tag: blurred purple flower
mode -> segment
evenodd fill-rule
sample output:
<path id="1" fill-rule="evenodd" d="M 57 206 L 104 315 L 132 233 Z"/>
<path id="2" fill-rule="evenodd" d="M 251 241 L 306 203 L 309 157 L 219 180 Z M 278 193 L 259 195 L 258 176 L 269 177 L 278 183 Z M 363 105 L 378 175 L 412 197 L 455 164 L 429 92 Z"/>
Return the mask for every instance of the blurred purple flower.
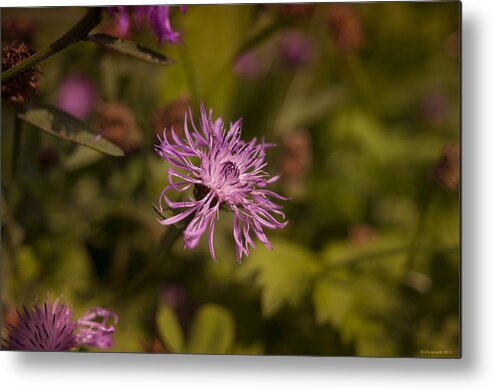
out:
<path id="1" fill-rule="evenodd" d="M 68 77 L 64 80 L 58 90 L 57 106 L 62 110 L 82 120 L 86 119 L 90 114 L 95 105 L 97 97 L 97 92 L 96 88 L 90 80 L 81 75 L 76 74 Z"/>
<path id="2" fill-rule="evenodd" d="M 184 232 L 185 248 L 194 248 L 207 228 L 209 228 L 209 249 L 212 257 L 215 261 L 213 241 L 214 228 L 220 209 L 226 207 L 234 213 L 233 237 L 236 243 L 236 258 L 239 263 L 243 254 L 249 255 L 249 246 L 256 247 L 250 235 L 251 230 L 265 246 L 271 250 L 271 246 L 262 228 L 277 229 L 283 228 L 288 222 L 280 222 L 274 216 L 285 218 L 280 206 L 272 202 L 269 197 L 284 200 L 287 199 L 265 188 L 269 184 L 277 180 L 279 176 L 270 177 L 263 169 L 267 164 L 265 160 L 265 149 L 271 145 L 253 139 L 248 142 L 241 140 L 241 119 L 230 124 L 229 131 L 225 129 L 222 117 L 213 122 L 211 109 L 208 114 L 201 103 L 201 116 L 198 130 L 193 121 L 190 108 L 189 114 L 193 132 L 189 132 L 187 115 L 185 115 L 184 125 L 185 139 L 180 139 L 171 128 L 171 137 L 173 142 L 169 141 L 165 129 L 163 136 L 155 147 L 157 153 L 172 165 L 168 170 L 168 185 L 162 192 L 160 199 L 160 209 L 163 213 L 163 202 L 172 209 L 183 209 L 174 216 L 159 222 L 164 225 L 170 225 L 191 217 L 190 221 Z M 171 189 L 182 193 L 193 186 L 193 196 L 187 201 L 173 202 L 165 195 Z M 178 178 L 179 182 L 174 182 L 174 178 Z"/>
<path id="3" fill-rule="evenodd" d="M 114 327 L 105 325 L 110 315 L 113 319 L 113 324 L 117 323 L 118 319 L 115 313 L 101 308 L 91 308 L 77 321 L 73 321 L 73 311 L 63 304 L 59 304 L 58 299 L 52 305 L 46 302 L 41 305 L 36 303 L 30 311 L 23 307 L 23 312 L 17 311 L 17 323 L 14 325 L 6 324 L 9 334 L 8 338 L 5 342 L 5 348 L 11 350 L 34 351 L 68 351 L 72 348 L 85 345 L 90 346 L 96 346 L 103 349 L 109 348 L 112 344 L 112 335 Z M 103 317 L 103 323 L 95 321 L 96 317 Z"/>
<path id="4" fill-rule="evenodd" d="M 119 31 L 120 35 L 126 36 L 129 31 L 130 27 L 130 16 L 126 9 L 129 7 L 123 6 L 112 6 L 108 7 L 105 7 L 110 16 L 116 19 L 118 23 Z"/>
<path id="5" fill-rule="evenodd" d="M 314 52 L 313 49 L 313 41 L 305 34 L 296 30 L 290 30 L 283 33 L 280 40 L 279 47 L 280 53 L 282 58 L 287 65 L 293 68 L 298 68 L 307 65 L 312 60 Z"/>
<path id="6" fill-rule="evenodd" d="M 425 97 L 422 103 L 422 112 L 425 119 L 432 124 L 436 126 L 441 126 L 446 122 L 449 112 L 449 107 L 448 102 L 446 96 L 442 93 L 438 92 L 434 92 Z"/>
<path id="7" fill-rule="evenodd" d="M 246 79 L 253 80 L 257 79 L 260 75 L 264 72 L 265 68 L 258 55 L 253 51 L 247 51 L 240 54 L 236 59 L 233 66 L 233 70 L 237 75 Z"/>
<path id="8" fill-rule="evenodd" d="M 164 299 L 165 303 L 172 307 L 175 310 L 181 307 L 185 303 L 186 299 L 186 290 L 181 285 L 177 284 L 170 284 L 165 286 L 161 290 L 162 296 Z"/>
<path id="9" fill-rule="evenodd" d="M 163 5 L 161 6 L 139 6 L 129 7 L 125 6 L 107 7 L 108 13 L 112 16 L 118 18 L 120 33 L 122 35 L 126 35 L 130 28 L 130 14 L 134 13 L 134 20 L 139 28 L 146 17 L 152 32 L 157 36 L 159 43 L 168 42 L 174 44 L 179 42 L 180 38 L 180 33 L 173 31 L 169 18 L 171 7 L 167 5 Z M 186 12 L 186 6 L 179 6 L 182 13 Z"/>

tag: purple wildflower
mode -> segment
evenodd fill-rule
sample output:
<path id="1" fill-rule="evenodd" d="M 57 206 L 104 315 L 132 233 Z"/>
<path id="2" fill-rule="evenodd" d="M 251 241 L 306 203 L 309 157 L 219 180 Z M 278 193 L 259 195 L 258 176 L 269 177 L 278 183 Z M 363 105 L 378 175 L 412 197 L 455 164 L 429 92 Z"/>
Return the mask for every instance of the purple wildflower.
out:
<path id="1" fill-rule="evenodd" d="M 293 68 L 298 68 L 307 65 L 311 60 L 313 56 L 313 44 L 310 38 L 306 35 L 296 30 L 289 30 L 282 35 L 279 46 L 281 57 L 287 65 Z"/>
<path id="2" fill-rule="evenodd" d="M 76 74 L 70 76 L 64 80 L 58 90 L 57 106 L 62 110 L 82 120 L 86 119 L 89 115 L 94 107 L 97 96 L 97 92 L 93 83 L 85 77 L 81 75 Z"/>
<path id="3" fill-rule="evenodd" d="M 116 314 L 107 310 L 99 308 L 91 308 L 77 321 L 73 321 L 73 312 L 65 304 L 59 304 L 57 299 L 53 304 L 45 303 L 41 305 L 36 304 L 29 310 L 24 307 L 22 313 L 17 309 L 17 322 L 14 326 L 9 324 L 6 325 L 9 332 L 8 338 L 5 342 L 5 348 L 10 350 L 33 351 L 68 351 L 72 348 L 79 346 L 96 346 L 102 349 L 106 349 L 112 345 L 111 335 L 115 327 L 106 325 L 106 320 L 111 316 L 115 325 L 118 320 Z M 105 318 L 102 323 L 96 322 L 96 316 Z"/>
<path id="4" fill-rule="evenodd" d="M 230 124 L 229 131 L 225 129 L 222 117 L 213 122 L 211 109 L 208 114 L 201 103 L 200 131 L 194 124 L 190 107 L 189 116 L 193 131 L 189 131 L 187 114 L 185 114 L 184 126 L 185 138 L 181 140 L 171 128 L 171 141 L 167 138 L 166 129 L 155 148 L 157 153 L 172 165 L 168 170 L 168 185 L 162 192 L 160 199 L 160 210 L 163 211 L 163 201 L 172 209 L 183 209 L 171 218 L 160 220 L 160 224 L 167 225 L 176 223 L 190 217 L 191 221 L 184 231 L 184 240 L 185 248 L 194 248 L 208 227 L 209 249 L 212 257 L 215 261 L 213 238 L 214 228 L 221 208 L 227 207 L 234 212 L 233 236 L 236 243 L 236 256 L 239 263 L 243 254 L 249 255 L 249 246 L 256 247 L 251 236 L 251 230 L 265 246 L 271 250 L 271 246 L 262 228 L 276 229 L 283 228 L 288 223 L 278 221 L 274 215 L 286 218 L 280 206 L 272 202 L 269 197 L 285 200 L 282 196 L 264 188 L 269 184 L 277 180 L 279 176 L 270 177 L 263 169 L 267 164 L 265 160 L 265 149 L 271 145 L 253 139 L 247 142 L 241 140 L 241 119 Z M 187 201 L 172 202 L 166 194 L 170 190 L 183 192 L 193 187 L 193 196 Z M 174 183 L 174 177 L 180 181 Z"/>
<path id="5" fill-rule="evenodd" d="M 264 73 L 265 67 L 258 55 L 252 51 L 247 51 L 240 54 L 236 59 L 233 66 L 233 69 L 236 74 L 246 79 L 250 80 L 254 80 Z"/>
<path id="6" fill-rule="evenodd" d="M 152 32 L 157 36 L 159 43 L 168 42 L 174 44 L 179 42 L 180 38 L 180 33 L 173 31 L 169 18 L 171 7 L 166 5 L 160 6 L 143 6 L 127 7 L 123 6 L 111 7 L 106 7 L 111 16 L 118 18 L 119 27 L 121 35 L 126 35 L 129 31 L 131 22 L 130 17 L 130 13 L 134 13 L 134 20 L 139 28 L 146 17 Z M 182 13 L 186 12 L 186 6 L 179 6 Z"/>

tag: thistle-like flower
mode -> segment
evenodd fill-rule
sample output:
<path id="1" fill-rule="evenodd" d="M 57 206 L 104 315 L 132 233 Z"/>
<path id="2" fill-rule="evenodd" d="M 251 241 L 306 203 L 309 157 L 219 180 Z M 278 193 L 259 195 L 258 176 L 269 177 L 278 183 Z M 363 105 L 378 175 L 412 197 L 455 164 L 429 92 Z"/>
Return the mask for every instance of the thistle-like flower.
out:
<path id="1" fill-rule="evenodd" d="M 113 16 L 117 17 L 118 19 L 120 34 L 126 35 L 130 28 L 131 23 L 130 14 L 134 14 L 134 20 L 139 28 L 143 21 L 146 17 L 152 32 L 157 36 L 159 43 L 167 42 L 174 44 L 179 42 L 180 38 L 180 34 L 172 29 L 169 18 L 171 7 L 166 5 L 160 6 L 139 6 L 129 7 L 125 6 L 107 7 L 108 12 Z M 179 6 L 182 13 L 186 11 L 186 6 Z"/>
<path id="2" fill-rule="evenodd" d="M 167 137 L 166 130 L 155 147 L 156 152 L 173 166 L 168 169 L 168 186 L 162 191 L 159 204 L 162 213 L 164 204 L 173 209 L 181 209 L 176 215 L 170 218 L 159 220 L 162 225 L 174 224 L 187 218 L 192 219 L 184 231 L 184 243 L 186 249 L 196 247 L 203 233 L 208 229 L 210 254 L 215 261 L 213 238 L 215 225 L 218 218 L 220 209 L 226 208 L 234 212 L 233 234 L 236 245 L 236 258 L 239 263 L 243 254 L 249 255 L 249 247 L 256 247 L 251 236 L 252 231 L 266 247 L 271 249 L 271 245 L 264 232 L 264 228 L 279 229 L 287 225 L 288 221 L 280 222 L 278 218 L 284 220 L 285 216 L 280 207 L 269 198 L 287 199 L 267 189 L 267 185 L 277 180 L 279 176 L 271 177 L 263 170 L 267 164 L 265 160 L 265 149 L 272 145 L 252 139 L 249 143 L 241 140 L 241 119 L 231 124 L 227 131 L 222 118 L 212 120 L 212 110 L 207 114 L 202 103 L 199 129 L 194 123 L 190 108 L 184 119 L 184 139 L 180 139 L 171 128 L 171 137 Z M 168 190 L 183 192 L 193 187 L 193 196 L 187 201 L 171 201 L 167 195 Z M 192 126 L 192 132 L 188 128 L 188 115 Z"/>
<path id="3" fill-rule="evenodd" d="M 17 320 L 15 325 L 7 324 L 6 326 L 9 332 L 8 338 L 4 342 L 4 348 L 10 350 L 33 351 L 68 351 L 75 347 L 82 346 L 95 346 L 105 350 L 113 345 L 112 337 L 118 318 L 114 312 L 100 308 L 91 308 L 78 320 L 73 320 L 73 313 L 70 308 L 56 300 L 53 304 L 45 303 L 41 305 L 37 303 L 29 310 L 24 307 L 22 312 L 17 309 Z M 112 325 L 106 324 L 111 316 Z M 98 321 L 100 317 L 103 321 Z"/>

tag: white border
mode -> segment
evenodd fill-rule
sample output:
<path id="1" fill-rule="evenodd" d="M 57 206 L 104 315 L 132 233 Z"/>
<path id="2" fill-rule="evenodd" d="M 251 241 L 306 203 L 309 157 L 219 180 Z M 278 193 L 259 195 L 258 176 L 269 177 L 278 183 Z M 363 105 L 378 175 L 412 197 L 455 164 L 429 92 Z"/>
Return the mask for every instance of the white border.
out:
<path id="1" fill-rule="evenodd" d="M 493 382 L 491 355 L 493 348 L 493 309 L 491 301 L 493 294 L 493 257 L 489 257 L 492 233 L 487 230 L 493 218 L 493 186 L 491 181 L 493 169 L 493 127 L 486 124 L 491 123 L 493 51 L 492 1 L 488 0 L 463 0 L 463 176 L 462 181 L 463 193 L 463 356 L 463 360 L 447 360 L 333 358 L 210 356 L 179 356 L 124 354 L 33 354 L 0 352 L 0 389 L 99 389 L 105 387 L 118 390 L 129 389 L 249 389 L 261 388 L 278 389 L 356 388 L 361 389 L 487 389 Z M 66 1 L 42 1 L 2 0 L 1 6 L 25 6 L 68 5 Z M 84 5 L 98 5 L 116 3 L 104 1 L 83 1 Z M 119 4 L 158 3 L 155 1 L 123 1 Z"/>

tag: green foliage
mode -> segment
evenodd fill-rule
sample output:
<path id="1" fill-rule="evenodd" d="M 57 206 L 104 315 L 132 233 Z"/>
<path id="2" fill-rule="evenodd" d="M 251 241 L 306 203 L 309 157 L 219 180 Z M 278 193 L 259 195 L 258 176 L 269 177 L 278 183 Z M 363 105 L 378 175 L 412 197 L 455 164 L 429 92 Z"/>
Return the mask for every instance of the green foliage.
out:
<path id="1" fill-rule="evenodd" d="M 315 309 L 315 318 L 318 324 L 330 323 L 333 327 L 340 327 L 343 321 L 351 308 L 353 299 L 352 289 L 352 285 L 337 278 L 326 280 L 321 280 L 317 281 L 313 290 L 313 301 Z"/>
<path id="2" fill-rule="evenodd" d="M 100 160 L 105 157 L 102 154 L 92 149 L 84 147 L 78 147 L 68 156 L 67 156 L 64 162 L 64 165 L 67 170 L 75 170 L 87 167 Z"/>
<path id="3" fill-rule="evenodd" d="M 103 153 L 113 156 L 123 156 L 124 152 L 120 148 L 109 141 L 93 133 L 89 127 L 82 121 L 50 105 L 44 104 L 39 104 L 30 108 L 26 111 L 20 114 L 19 117 L 34 126 L 44 131 L 49 134 L 61 139 L 84 145 Z"/>
<path id="4" fill-rule="evenodd" d="M 195 353 L 223 354 L 229 352 L 235 337 L 235 327 L 234 320 L 230 312 L 226 309 L 218 305 L 212 304 L 208 304 L 200 309 L 192 323 L 190 333 L 188 344 L 188 352 Z"/>
<path id="5" fill-rule="evenodd" d="M 182 330 L 177 317 L 172 309 L 168 306 L 160 306 L 156 315 L 156 320 L 159 331 L 163 338 L 163 340 L 170 350 L 171 352 L 180 353 L 185 352 L 184 338 Z"/>
<path id="6" fill-rule="evenodd" d="M 28 247 L 22 247 L 19 251 L 17 260 L 17 264 L 19 268 L 19 279 L 22 283 L 26 283 L 35 278 L 39 275 L 40 270 L 40 266 L 39 261 L 36 257 L 36 255 L 32 249 Z"/>
<path id="7" fill-rule="evenodd" d="M 201 354 L 223 354 L 231 352 L 233 344 L 235 340 L 235 325 L 233 316 L 228 309 L 216 304 L 206 304 L 199 309 L 191 325 L 190 332 L 187 342 L 184 339 L 183 331 L 175 312 L 168 306 L 164 305 L 159 307 L 156 316 L 156 320 L 159 332 L 166 346 L 171 352 L 180 353 L 187 352 Z"/>
<path id="8" fill-rule="evenodd" d="M 282 305 L 289 305 L 295 307 L 300 303 L 318 269 L 318 265 L 313 254 L 309 251 L 295 244 L 285 241 L 277 240 L 272 242 L 273 250 L 271 251 L 263 247 L 257 248 L 247 260 L 241 272 L 240 277 L 248 279 L 252 278 L 255 284 L 262 290 L 261 298 L 263 314 L 267 316 L 271 316 L 281 309 Z"/>

